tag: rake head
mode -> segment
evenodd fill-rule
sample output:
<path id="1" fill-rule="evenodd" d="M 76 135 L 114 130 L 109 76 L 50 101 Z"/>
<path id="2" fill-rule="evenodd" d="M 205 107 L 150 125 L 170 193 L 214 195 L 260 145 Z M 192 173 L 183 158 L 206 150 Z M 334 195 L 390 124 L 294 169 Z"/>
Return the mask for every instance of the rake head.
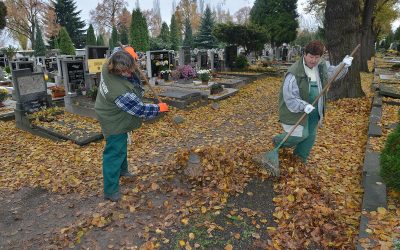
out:
<path id="1" fill-rule="evenodd" d="M 258 155 L 253 158 L 253 161 L 261 167 L 265 168 L 268 171 L 275 177 L 279 177 L 280 176 L 279 159 L 279 155 L 278 148 L 273 149 L 275 150 L 264 152 Z"/>

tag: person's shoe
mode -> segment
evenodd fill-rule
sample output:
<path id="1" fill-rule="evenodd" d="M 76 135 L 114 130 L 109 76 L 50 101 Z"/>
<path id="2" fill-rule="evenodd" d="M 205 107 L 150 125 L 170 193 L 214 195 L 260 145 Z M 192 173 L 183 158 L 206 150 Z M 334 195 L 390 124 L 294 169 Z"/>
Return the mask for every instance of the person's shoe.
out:
<path id="1" fill-rule="evenodd" d="M 122 177 L 128 177 L 129 178 L 134 177 L 134 174 L 130 173 L 132 172 L 127 171 L 125 172 L 121 172 L 120 175 Z"/>
<path id="2" fill-rule="evenodd" d="M 119 192 L 118 192 L 116 193 L 115 193 L 111 195 L 104 194 L 104 199 L 112 201 L 112 202 L 116 202 L 120 200 L 121 196 Z"/>

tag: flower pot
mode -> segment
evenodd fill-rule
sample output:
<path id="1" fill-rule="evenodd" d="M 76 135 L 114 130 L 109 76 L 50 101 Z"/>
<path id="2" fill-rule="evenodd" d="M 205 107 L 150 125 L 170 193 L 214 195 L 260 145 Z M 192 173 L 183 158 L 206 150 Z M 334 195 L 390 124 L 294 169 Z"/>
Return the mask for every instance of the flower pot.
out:
<path id="1" fill-rule="evenodd" d="M 208 85 L 209 81 L 207 80 L 202 80 L 202 84 L 204 85 Z"/>

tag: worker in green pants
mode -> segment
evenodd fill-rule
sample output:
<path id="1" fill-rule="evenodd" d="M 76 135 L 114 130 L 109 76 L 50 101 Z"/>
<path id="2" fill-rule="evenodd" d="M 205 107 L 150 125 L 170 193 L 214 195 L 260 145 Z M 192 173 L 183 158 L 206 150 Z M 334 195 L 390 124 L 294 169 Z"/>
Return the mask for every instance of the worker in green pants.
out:
<path id="1" fill-rule="evenodd" d="M 325 105 L 325 97 L 322 96 L 318 101 L 315 106 L 311 105 L 327 83 L 329 78 L 335 73 L 337 66 L 328 65 L 326 61 L 321 58 L 324 52 L 324 45 L 319 41 L 311 41 L 305 48 L 303 57 L 291 66 L 285 76 L 281 89 L 279 97 L 279 119 L 285 132 L 274 137 L 272 142 L 277 146 L 298 121 L 304 112 L 308 115 L 300 123 L 282 146 L 285 147 L 295 147 L 294 154 L 299 157 L 305 163 L 306 163 L 316 138 L 318 124 L 322 124 L 324 115 Z M 340 79 L 344 77 L 352 63 L 353 58 L 348 56 L 343 59 L 344 67 L 336 79 Z"/>
<path id="2" fill-rule="evenodd" d="M 114 52 L 103 66 L 95 104 L 95 110 L 106 141 L 106 145 L 103 154 L 104 198 L 115 202 L 120 199 L 119 180 L 121 176 L 130 177 L 134 176 L 128 171 L 127 152 L 127 141 L 129 132 L 140 127 L 142 123 L 142 118 L 152 118 L 160 114 L 160 112 L 168 112 L 168 105 L 164 103 L 154 104 L 144 104 L 142 100 L 144 89 L 139 79 L 135 73 L 136 63 L 134 58 L 137 56 L 132 47 L 127 47 L 123 49 L 118 49 Z"/>

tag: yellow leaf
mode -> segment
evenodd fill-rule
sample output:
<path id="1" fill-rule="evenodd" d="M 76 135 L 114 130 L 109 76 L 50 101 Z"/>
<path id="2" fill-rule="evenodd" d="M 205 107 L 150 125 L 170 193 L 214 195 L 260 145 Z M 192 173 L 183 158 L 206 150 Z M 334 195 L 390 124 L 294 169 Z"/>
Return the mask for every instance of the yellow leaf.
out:
<path id="1" fill-rule="evenodd" d="M 277 229 L 274 227 L 267 227 L 267 230 L 270 231 L 275 231 Z"/>
<path id="2" fill-rule="evenodd" d="M 201 207 L 201 211 L 203 214 L 207 212 L 207 208 L 203 206 Z"/>
<path id="3" fill-rule="evenodd" d="M 291 193 L 289 196 L 287 196 L 288 201 L 293 202 L 294 202 L 295 198 Z"/>
<path id="4" fill-rule="evenodd" d="M 386 209 L 382 207 L 378 207 L 377 212 L 381 215 L 385 215 L 387 211 Z"/>
<path id="5" fill-rule="evenodd" d="M 183 240 L 179 240 L 179 245 L 182 247 L 186 245 L 186 242 Z"/>
<path id="6" fill-rule="evenodd" d="M 129 211 L 132 213 L 136 211 L 136 208 L 133 206 L 129 206 Z"/>
<path id="7" fill-rule="evenodd" d="M 184 218 L 180 221 L 185 225 L 188 225 L 189 221 L 189 219 L 188 218 Z"/>
<path id="8" fill-rule="evenodd" d="M 189 233 L 189 238 L 190 240 L 194 240 L 195 238 L 195 237 L 194 233 Z"/>
<path id="9" fill-rule="evenodd" d="M 233 246 L 231 244 L 227 244 L 224 249 L 225 250 L 233 250 Z"/>
<path id="10" fill-rule="evenodd" d="M 364 230 L 369 234 L 372 234 L 374 232 L 372 230 L 368 228 L 369 229 Z"/>

